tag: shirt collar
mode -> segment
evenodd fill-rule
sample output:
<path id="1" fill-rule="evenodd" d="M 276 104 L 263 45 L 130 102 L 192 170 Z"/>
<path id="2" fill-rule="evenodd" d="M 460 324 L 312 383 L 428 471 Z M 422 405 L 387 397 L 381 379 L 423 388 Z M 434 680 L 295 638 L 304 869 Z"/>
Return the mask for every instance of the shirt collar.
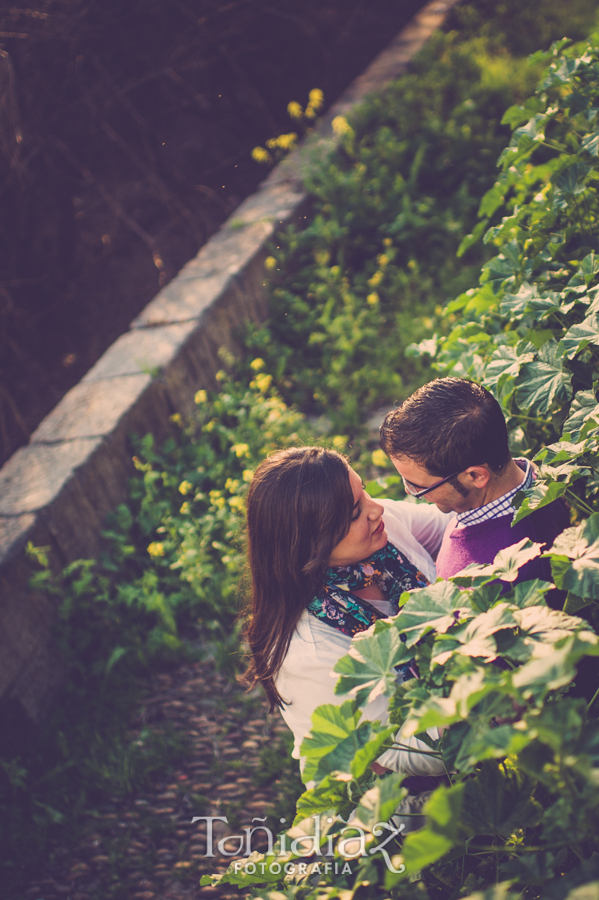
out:
<path id="1" fill-rule="evenodd" d="M 479 523 L 506 515 L 513 509 L 512 501 L 518 491 L 530 489 L 533 482 L 533 470 L 530 461 L 523 458 L 518 458 L 514 460 L 524 472 L 524 478 L 521 483 L 500 497 L 478 508 L 456 514 L 456 522 L 458 526 L 465 526 Z"/>

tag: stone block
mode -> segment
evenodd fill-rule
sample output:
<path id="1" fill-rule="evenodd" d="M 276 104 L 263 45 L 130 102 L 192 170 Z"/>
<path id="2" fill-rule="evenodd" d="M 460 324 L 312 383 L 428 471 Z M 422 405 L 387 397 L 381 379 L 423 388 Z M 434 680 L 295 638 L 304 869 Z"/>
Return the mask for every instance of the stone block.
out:
<path id="1" fill-rule="evenodd" d="M 81 382 L 71 389 L 37 428 L 30 439 L 32 443 L 52 443 L 104 436 L 111 434 L 148 388 L 152 380 L 152 375 L 144 374 L 118 377 L 107 381 L 95 381 Z"/>
<path id="2" fill-rule="evenodd" d="M 74 475 L 77 468 L 89 462 L 101 442 L 100 438 L 93 440 L 80 440 L 48 446 L 30 444 L 17 450 L 0 471 L 0 517 L 17 517 L 37 512 L 55 501 L 66 484 Z"/>
<path id="3" fill-rule="evenodd" d="M 177 356 L 189 336 L 197 326 L 195 321 L 153 328 L 135 329 L 120 336 L 81 380 L 84 383 L 123 376 L 151 374 L 156 375 L 170 365 Z"/>

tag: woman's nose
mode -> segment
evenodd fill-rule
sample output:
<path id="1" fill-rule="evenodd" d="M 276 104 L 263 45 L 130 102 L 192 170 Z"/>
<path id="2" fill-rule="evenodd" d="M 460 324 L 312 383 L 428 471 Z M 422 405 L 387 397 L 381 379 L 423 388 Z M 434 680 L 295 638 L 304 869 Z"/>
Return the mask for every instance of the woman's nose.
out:
<path id="1" fill-rule="evenodd" d="M 384 507 L 382 505 L 371 499 L 369 500 L 370 508 L 368 512 L 368 517 L 372 520 L 378 518 L 382 515 L 384 511 Z"/>

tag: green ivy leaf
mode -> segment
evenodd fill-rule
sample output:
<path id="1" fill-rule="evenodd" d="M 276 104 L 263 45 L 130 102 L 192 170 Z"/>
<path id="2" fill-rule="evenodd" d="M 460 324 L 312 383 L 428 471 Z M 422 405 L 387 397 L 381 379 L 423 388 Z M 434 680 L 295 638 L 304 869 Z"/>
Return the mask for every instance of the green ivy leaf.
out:
<path id="1" fill-rule="evenodd" d="M 559 346 L 558 355 L 564 356 L 568 359 L 572 359 L 590 345 L 599 346 L 599 315 L 595 313 L 584 319 L 584 321 L 571 327 L 559 342 Z"/>
<path id="2" fill-rule="evenodd" d="M 340 706 L 325 704 L 317 707 L 312 716 L 312 728 L 303 741 L 300 750 L 301 754 L 307 758 L 303 774 L 304 782 L 315 780 L 322 759 L 340 746 L 345 740 L 349 739 L 349 744 L 353 744 L 353 749 L 363 746 L 370 737 L 370 723 L 359 724 L 362 715 L 353 701 L 346 701 Z M 327 771 L 323 771 L 321 777 L 334 770 L 329 766 L 325 766 Z"/>
<path id="3" fill-rule="evenodd" d="M 572 592 L 580 597 L 599 600 L 599 513 L 594 513 L 591 517 L 575 527 L 567 529 L 557 537 L 549 553 L 549 557 L 565 557 L 570 560 L 570 565 L 564 570 L 563 563 L 558 575 L 559 579 L 559 587 Z"/>
<path id="4" fill-rule="evenodd" d="M 572 375 L 564 370 L 562 361 L 557 358 L 557 345 L 556 341 L 550 341 L 539 350 L 537 360 L 525 364 L 522 368 L 516 393 L 516 402 L 522 410 L 539 414 L 547 413 L 556 400 L 564 402 L 570 398 L 572 391 L 571 385 Z"/>
<path id="5" fill-rule="evenodd" d="M 574 440 L 578 439 L 583 426 L 592 416 L 599 417 L 599 408 L 594 391 L 578 391 L 574 397 L 569 410 L 569 414 L 563 426 L 563 433 L 569 433 Z"/>
<path id="6" fill-rule="evenodd" d="M 441 634 L 445 632 L 461 618 L 475 616 L 475 610 L 471 607 L 469 598 L 449 581 L 440 581 L 435 584 L 420 590 L 412 595 L 399 614 L 394 620 L 394 626 L 407 637 L 405 646 L 411 647 L 419 641 L 422 636 L 431 631 Z"/>
<path id="7" fill-rule="evenodd" d="M 464 825 L 473 834 L 508 839 L 515 831 L 536 825 L 540 821 L 542 814 L 542 808 L 533 798 L 535 780 L 512 769 L 505 770 L 498 762 L 488 761 L 483 763 L 482 768 L 475 778 L 469 779 L 465 785 L 461 818 Z"/>
<path id="8" fill-rule="evenodd" d="M 407 796 L 407 789 L 402 787 L 401 784 L 405 776 L 404 774 L 392 773 L 377 781 L 374 786 L 363 795 L 356 810 L 355 816 L 352 820 L 352 824 L 359 824 L 364 830 L 372 833 L 374 826 L 390 819 L 399 803 Z"/>
<path id="9" fill-rule="evenodd" d="M 528 562 L 541 554 L 541 544 L 531 542 L 528 538 L 524 538 L 518 542 L 499 551 L 492 564 L 486 565 L 471 564 L 452 577 L 452 581 L 465 587 L 478 587 L 496 579 L 503 581 L 512 582 L 518 577 L 519 569 Z"/>
<path id="10" fill-rule="evenodd" d="M 413 655 L 408 649 L 406 643 L 401 641 L 400 631 L 386 622 L 380 624 L 373 634 L 366 633 L 356 635 L 346 656 L 342 657 L 335 666 L 335 672 L 339 673 L 340 677 L 335 687 L 335 694 L 348 694 L 356 699 L 359 705 L 372 701 L 381 694 L 392 695 L 396 684 L 395 666 L 402 662 L 408 662 Z"/>
<path id="11" fill-rule="evenodd" d="M 536 510 L 548 505 L 563 495 L 568 490 L 569 484 L 566 482 L 561 482 L 553 481 L 548 483 L 538 478 L 537 478 L 532 488 L 526 491 L 519 492 L 516 496 L 516 501 L 520 496 L 525 495 L 514 517 L 513 524 L 518 523 L 531 513 Z"/>

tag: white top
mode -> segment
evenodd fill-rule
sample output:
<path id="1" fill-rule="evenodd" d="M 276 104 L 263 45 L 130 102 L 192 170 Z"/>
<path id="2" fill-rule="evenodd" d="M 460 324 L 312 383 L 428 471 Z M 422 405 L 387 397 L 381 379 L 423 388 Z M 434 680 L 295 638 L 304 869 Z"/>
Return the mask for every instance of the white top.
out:
<path id="1" fill-rule="evenodd" d="M 352 639 L 306 611 L 302 615 L 290 643 L 289 649 L 276 680 L 276 685 L 282 699 L 291 703 L 281 709 L 282 716 L 294 734 L 295 742 L 292 756 L 299 759 L 301 742 L 310 730 L 312 713 L 318 706 L 328 703 L 340 705 L 345 698 L 333 693 L 338 675 L 332 671 L 339 659 L 348 653 Z M 389 540 L 433 583 L 437 577 L 432 556 L 438 552 L 446 526 L 453 515 L 440 512 L 435 505 L 410 501 L 379 500 L 385 509 L 383 516 Z M 377 760 L 382 766 L 412 775 L 444 774 L 445 768 L 438 759 L 402 750 L 388 750 Z M 381 696 L 364 708 L 363 717 L 371 721 L 378 720 L 382 722 L 387 721 L 387 697 Z M 414 737 L 401 739 L 401 743 L 417 749 L 429 750 L 426 744 Z M 388 601 L 372 601 L 368 601 L 386 615 L 392 613 Z M 435 728 L 429 732 L 434 739 L 439 735 Z"/>

